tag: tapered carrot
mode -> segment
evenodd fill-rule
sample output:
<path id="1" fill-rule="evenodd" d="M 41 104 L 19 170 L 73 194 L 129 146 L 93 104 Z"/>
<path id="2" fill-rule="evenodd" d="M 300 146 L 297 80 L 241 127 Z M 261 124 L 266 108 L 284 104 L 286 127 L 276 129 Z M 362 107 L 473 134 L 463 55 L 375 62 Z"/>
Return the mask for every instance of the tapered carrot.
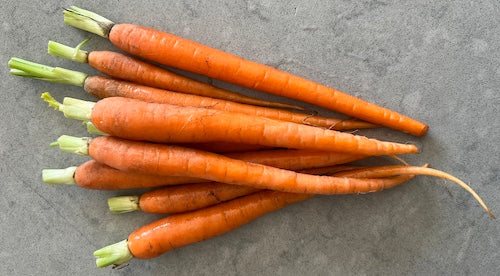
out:
<path id="1" fill-rule="evenodd" d="M 180 75 L 143 61 L 120 53 L 109 51 L 93 51 L 89 53 L 80 49 L 81 46 L 86 43 L 86 40 L 74 48 L 55 42 L 49 40 L 48 47 L 48 53 L 79 62 L 87 63 L 95 69 L 105 74 L 113 77 L 148 86 L 179 92 L 203 96 L 252 105 L 279 108 L 287 108 L 303 110 L 303 108 L 298 106 L 275 102 L 266 101 L 246 96 L 232 92 Z"/>
<path id="2" fill-rule="evenodd" d="M 307 102 L 349 115 L 372 123 L 389 127 L 420 136 L 426 133 L 428 127 L 422 123 L 385 108 L 370 103 L 309 80 L 290 74 L 268 66 L 249 61 L 228 53 L 223 52 L 171 34 L 131 24 L 117 24 L 97 14 L 75 7 L 64 10 L 64 22 L 70 25 L 97 34 L 110 40 L 116 46 L 122 50 L 131 54 L 166 65 L 258 90 Z"/>
<path id="3" fill-rule="evenodd" d="M 238 103 L 230 101 L 180 93 L 154 88 L 120 80 L 107 78 L 100 76 L 89 76 L 81 72 L 66 69 L 57 67 L 52 67 L 16 58 L 12 58 L 9 62 L 12 74 L 16 75 L 83 87 L 85 91 L 99 99 L 118 96 L 137 99 L 149 102 L 162 103 L 183 106 L 202 107 L 219 110 L 255 115 L 273 119 L 317 126 L 337 130 L 347 130 L 376 127 L 375 125 L 365 122 L 359 120 L 330 118 L 289 111 L 284 110 Z"/>
<path id="4" fill-rule="evenodd" d="M 146 192 L 139 196 L 123 196 L 108 198 L 108 204 L 112 213 L 124 213 L 139 210 L 144 212 L 169 214 L 185 212 L 204 208 L 215 204 L 259 191 L 259 190 L 251 187 L 218 183 L 199 183 L 161 188 Z M 377 173 L 377 167 L 363 169 L 352 172 L 343 172 L 343 176 L 370 178 L 372 175 L 379 178 L 382 173 Z M 401 176 L 395 177 L 391 174 L 383 177 L 386 177 L 380 189 L 393 187 L 411 179 L 414 176 Z M 346 167 L 339 166 L 341 170 L 345 170 Z M 308 170 L 303 173 L 309 173 L 312 171 Z M 333 167 L 329 171 L 335 171 Z M 339 173 L 333 173 L 334 177 Z M 385 166 L 382 170 L 386 170 Z"/>
<path id="5" fill-rule="evenodd" d="M 124 213 L 139 210 L 145 212 L 163 214 L 170 214 L 179 213 L 196 210 L 210 206 L 242 196 L 248 195 L 262 190 L 250 187 L 213 182 L 207 183 L 199 183 L 166 187 L 153 190 L 145 193 L 140 196 L 124 196 L 109 198 L 108 202 L 111 212 L 116 213 Z"/>
<path id="6" fill-rule="evenodd" d="M 97 161 L 118 169 L 148 174 L 185 176 L 196 177 L 229 184 L 243 185 L 256 188 L 298 193 L 319 194 L 342 194 L 374 192 L 384 188 L 382 179 L 360 179 L 354 178 L 310 175 L 230 158 L 212 153 L 186 148 L 161 144 L 124 140 L 116 137 L 104 136 L 93 138 L 79 138 L 67 136 L 62 136 L 51 145 L 58 146 L 65 151 L 77 153 L 86 153 Z M 408 169 L 406 165 L 398 174 L 422 175 L 429 175 L 448 179 L 458 184 L 472 194 L 490 216 L 494 217 L 482 200 L 469 186 L 459 179 L 441 171 L 428 168 L 412 167 Z"/>
<path id="7" fill-rule="evenodd" d="M 99 190 L 117 190 L 122 189 L 145 188 L 192 183 L 197 183 L 207 181 L 197 178 L 189 177 L 167 176 L 150 175 L 119 170 L 103 164 L 99 163 L 94 160 L 90 160 L 77 167 L 71 167 L 64 169 L 44 169 L 42 172 L 42 177 L 45 182 L 49 184 L 76 184 L 83 188 Z M 235 159 L 281 168 L 293 170 L 299 170 L 330 166 L 355 161 L 365 158 L 365 156 L 331 152 L 324 152 L 304 150 L 266 150 L 266 151 L 235 153 L 229 153 L 225 155 Z M 333 168 L 329 167 L 321 171 L 324 173 L 332 172 Z M 318 173 L 315 169 L 313 173 Z"/>
<path id="8" fill-rule="evenodd" d="M 281 121 L 238 113 L 192 107 L 182 107 L 164 104 L 150 103 L 127 98 L 115 97 L 103 99 L 95 103 L 69 98 L 65 98 L 63 105 L 54 100 L 47 92 L 41 95 L 48 103 L 64 113 L 68 117 L 85 121 L 91 121 L 99 130 L 111 135 L 133 140 L 143 140 L 167 143 L 227 142 L 233 142 L 245 144 L 254 144 L 275 147 L 345 152 L 367 155 L 386 155 L 410 153 L 415 153 L 419 150 L 415 145 L 386 142 L 346 133 L 304 125 Z"/>
<path id="9" fill-rule="evenodd" d="M 226 233 L 243 225 L 263 215 L 281 208 L 293 203 L 302 201 L 311 197 L 312 195 L 263 191 L 235 199 L 206 208 L 187 213 L 176 214 L 154 222 L 137 229 L 129 235 L 127 240 L 108 246 L 94 252 L 97 266 L 102 267 L 114 264 L 118 265 L 128 262 L 131 258 L 148 259 L 156 257 L 168 251 L 201 241 Z"/>

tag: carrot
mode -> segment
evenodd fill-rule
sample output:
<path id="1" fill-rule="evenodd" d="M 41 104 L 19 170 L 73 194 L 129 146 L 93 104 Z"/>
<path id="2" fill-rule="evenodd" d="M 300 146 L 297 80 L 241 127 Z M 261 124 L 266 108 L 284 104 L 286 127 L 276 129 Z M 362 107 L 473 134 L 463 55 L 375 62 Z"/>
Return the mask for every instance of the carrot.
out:
<path id="1" fill-rule="evenodd" d="M 167 214 L 179 213 L 196 210 L 210 206 L 242 196 L 257 192 L 262 190 L 250 187 L 213 182 L 209 182 L 166 187 L 153 190 L 145 193 L 140 196 L 124 196 L 109 198 L 108 202 L 111 212 L 116 213 L 124 213 L 139 210 L 150 213 Z"/>
<path id="2" fill-rule="evenodd" d="M 82 188 L 100 190 L 112 190 L 155 187 L 182 184 L 205 182 L 198 178 L 189 177 L 167 176 L 149 175 L 145 174 L 122 171 L 103 164 L 99 163 L 94 160 L 90 160 L 77 167 L 71 167 L 64 169 L 44 169 L 42 172 L 42 177 L 45 182 L 49 184 L 76 184 Z M 304 150 L 265 150 L 267 151 L 236 153 L 230 153 L 225 155 L 232 158 L 286 169 L 299 170 L 328 166 L 350 162 L 364 158 L 364 156 L 331 152 L 324 152 Z M 329 167 L 325 172 L 332 172 L 333 168 Z"/>
<path id="3" fill-rule="evenodd" d="M 221 142 L 212 142 L 210 143 L 189 143 L 179 144 L 179 146 L 191 148 L 206 151 L 217 153 L 225 153 L 246 152 L 251 151 L 266 150 L 271 148 L 263 146 L 258 145 L 244 144 L 239 143 Z"/>
<path id="4" fill-rule="evenodd" d="M 66 69 L 57 67 L 52 67 L 16 58 L 12 58 L 9 62 L 12 74 L 55 82 L 83 87 L 86 92 L 99 99 L 118 96 L 137 99 L 149 102 L 162 103 L 181 106 L 202 107 L 219 110 L 242 113 L 250 115 L 262 116 L 267 118 L 304 124 L 338 130 L 348 130 L 366 128 L 375 128 L 373 124 L 357 120 L 346 120 L 316 116 L 284 110 L 238 103 L 212 98 L 174 92 L 150 87 L 124 81 L 98 76 L 89 76 L 81 72 Z"/>
<path id="5" fill-rule="evenodd" d="M 254 144 L 273 147 L 335 151 L 367 155 L 379 155 L 413 153 L 419 152 L 415 145 L 384 142 L 356 135 L 304 125 L 268 119 L 257 116 L 193 107 L 182 107 L 164 104 L 149 103 L 127 98 L 115 97 L 103 99 L 95 103 L 65 97 L 64 104 L 57 103 L 47 92 L 41 95 L 48 103 L 64 113 L 68 117 L 85 121 L 90 121 L 101 131 L 111 135 L 133 140 L 143 140 L 166 143 L 228 142 L 247 144 Z"/>
<path id="6" fill-rule="evenodd" d="M 127 240 L 108 246 L 94 252 L 97 267 L 103 267 L 114 264 L 118 265 L 128 262 L 131 258 L 147 259 L 156 257 L 168 251 L 211 238 L 231 231 L 263 215 L 279 209 L 293 203 L 302 201 L 311 197 L 312 195 L 277 192 L 273 191 L 262 191 L 209 207 L 191 212 L 172 215 L 144 226 L 136 230 L 129 235 Z"/>
<path id="7" fill-rule="evenodd" d="M 218 110 L 234 112 L 265 117 L 272 119 L 328 128 L 336 130 L 349 130 L 356 129 L 373 128 L 377 127 L 376 125 L 358 120 L 330 118 L 277 109 L 248 105 L 210 98 L 191 95 L 186 95 L 126 82 L 97 76 L 87 78 L 84 85 L 84 90 L 100 99 L 104 98 L 117 96 L 137 99 L 149 102 L 170 104 L 180 106 L 185 106 L 204 107 Z"/>
<path id="8" fill-rule="evenodd" d="M 49 40 L 48 47 L 48 52 L 54 55 L 73 60 L 78 62 L 87 63 L 95 69 L 105 74 L 113 77 L 148 86 L 179 92 L 203 96 L 252 105 L 279 108 L 287 108 L 303 110 L 303 108 L 298 106 L 261 100 L 225 90 L 190 78 L 185 77 L 138 59 L 120 53 L 109 51 L 93 51 L 89 53 L 79 48 L 89 40 L 87 39 L 74 48 L 55 42 Z"/>
<path id="9" fill-rule="evenodd" d="M 193 184 L 160 188 L 146 192 L 139 196 L 123 196 L 108 198 L 108 204 L 112 213 L 124 213 L 139 210 L 144 212 L 169 214 L 185 212 L 203 208 L 242 196 L 257 192 L 260 190 L 250 187 L 219 183 L 199 183 Z M 379 189 L 392 187 L 404 183 L 415 176 L 400 176 L 396 177 L 386 178 Z M 369 178 L 371 175 L 380 176 L 377 172 L 377 167 L 373 167 L 353 172 L 347 172 L 348 176 L 355 177 L 365 177 Z M 339 168 L 328 168 L 322 172 L 336 171 L 336 169 L 345 170 L 348 168 L 339 165 Z M 302 173 L 311 173 L 310 169 Z M 381 168 L 386 169 L 386 167 Z"/>
<path id="10" fill-rule="evenodd" d="M 230 184 L 243 185 L 261 189 L 268 189 L 287 192 L 315 194 L 342 194 L 374 192 L 384 188 L 382 179 L 361 179 L 346 177 L 339 177 L 310 175 L 239 160 L 216 154 L 197 150 L 167 145 L 125 140 L 115 137 L 105 136 L 94 138 L 79 138 L 67 136 L 61 136 L 52 146 L 58 146 L 65 151 L 77 153 L 87 153 L 95 160 L 118 169 L 148 174 L 185 176 L 194 177 Z M 469 192 L 493 218 L 493 216 L 481 199 L 469 186 L 459 179 L 444 172 L 428 168 L 412 167 L 405 166 L 396 172 L 397 174 L 428 175 L 444 178 L 453 181 Z M 393 169 L 392 174 L 396 174 Z"/>
<path id="11" fill-rule="evenodd" d="M 422 123 L 393 111 L 370 103 L 309 80 L 299 77 L 259 63 L 249 61 L 228 53 L 223 52 L 171 34 L 131 24 L 117 24 L 97 14 L 75 7 L 64 10 L 64 22 L 70 25 L 97 34 L 110 40 L 115 46 L 128 53 L 169 66 L 196 73 L 246 87 L 307 102 L 376 124 L 386 126 L 420 136 L 426 133 L 428 126 Z"/>

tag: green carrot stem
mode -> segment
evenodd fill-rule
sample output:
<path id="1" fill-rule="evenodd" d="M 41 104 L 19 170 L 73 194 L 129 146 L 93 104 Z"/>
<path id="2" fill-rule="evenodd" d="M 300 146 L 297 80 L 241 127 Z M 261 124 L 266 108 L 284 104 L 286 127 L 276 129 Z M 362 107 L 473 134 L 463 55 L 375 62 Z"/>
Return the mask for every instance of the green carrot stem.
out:
<path id="1" fill-rule="evenodd" d="M 96 258 L 96 265 L 99 267 L 105 267 L 111 265 L 120 265 L 125 263 L 132 259 L 133 257 L 128 247 L 127 240 L 124 240 L 119 242 L 105 247 L 98 250 L 93 253 Z"/>
<path id="2" fill-rule="evenodd" d="M 51 82 L 55 83 L 66 84 L 83 87 L 85 80 L 88 76 L 87 74 L 80 72 L 66 69 L 58 67 L 54 67 L 48 66 L 25 60 L 18 58 L 13 57 L 9 60 L 8 64 L 11 69 L 10 73 L 14 75 L 37 79 Z"/>
<path id="3" fill-rule="evenodd" d="M 87 132 L 91 134 L 104 136 L 108 136 L 109 134 L 103 132 L 98 129 L 92 122 L 88 121 L 82 123 L 84 124 L 82 125 L 86 126 L 87 130 Z"/>
<path id="4" fill-rule="evenodd" d="M 85 101 L 67 97 L 64 99 L 63 104 L 59 102 L 52 97 L 49 92 L 45 92 L 41 94 L 41 98 L 56 110 L 63 112 L 64 116 L 68 118 L 84 121 L 89 121 L 91 116 L 92 109 L 95 104 L 94 102 Z"/>
<path id="5" fill-rule="evenodd" d="M 95 13 L 79 8 L 75 6 L 71 6 L 70 8 L 64 10 L 64 22 L 69 25 L 101 36 L 107 38 L 109 37 L 109 33 L 111 29 L 115 23 Z"/>
<path id="6" fill-rule="evenodd" d="M 45 183 L 50 184 L 65 184 L 72 185 L 76 184 L 75 180 L 74 179 L 74 175 L 77 168 L 78 167 L 69 167 L 65 169 L 46 169 L 42 170 L 42 178 Z"/>
<path id="7" fill-rule="evenodd" d="M 49 54 L 61 57 L 72 60 L 73 61 L 84 63 L 88 63 L 88 52 L 80 49 L 83 45 L 89 41 L 89 39 L 86 39 L 79 44 L 74 48 L 53 41 L 49 41 L 48 44 L 48 52 Z"/>
<path id="8" fill-rule="evenodd" d="M 62 135 L 54 142 L 50 144 L 51 147 L 55 147 L 58 146 L 62 151 L 76 154 L 81 155 L 88 155 L 88 151 L 89 145 L 92 139 L 89 137 L 77 137 L 65 135 Z"/>
<path id="9" fill-rule="evenodd" d="M 108 205 L 111 212 L 117 214 L 125 213 L 140 210 L 139 205 L 139 197 L 137 196 L 119 196 L 117 197 L 112 197 L 108 199 Z"/>

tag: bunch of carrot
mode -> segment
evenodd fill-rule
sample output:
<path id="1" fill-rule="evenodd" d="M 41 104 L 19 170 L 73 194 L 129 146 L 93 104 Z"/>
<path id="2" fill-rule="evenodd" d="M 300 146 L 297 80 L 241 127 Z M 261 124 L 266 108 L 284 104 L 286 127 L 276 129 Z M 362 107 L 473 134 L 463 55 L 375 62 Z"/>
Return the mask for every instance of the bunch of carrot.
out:
<path id="1" fill-rule="evenodd" d="M 111 51 L 85 52 L 81 48 L 85 42 L 73 48 L 54 42 L 49 42 L 49 53 L 79 62 L 83 62 L 112 77 L 92 76 L 79 72 L 14 58 L 9 63 L 11 74 L 59 83 L 80 86 L 101 100 L 95 103 L 67 97 L 61 104 L 48 93 L 41 94 L 44 100 L 67 117 L 83 121 L 91 132 L 102 135 L 95 138 L 81 138 L 64 135 L 51 144 L 71 153 L 91 156 L 91 160 L 77 167 L 43 170 L 43 181 L 52 184 L 75 184 L 87 189 L 110 190 L 137 188 L 156 188 L 141 195 L 110 198 L 108 202 L 112 212 L 120 213 L 138 210 L 172 215 L 142 227 L 130 234 L 126 240 L 103 248 L 94 253 L 98 267 L 123 264 L 133 258 L 145 259 L 155 257 L 170 250 L 223 234 L 267 213 L 318 194 L 358 194 L 379 191 L 399 185 L 417 175 L 430 175 L 454 181 L 472 194 L 489 214 L 493 215 L 475 192 L 462 181 L 448 174 L 425 166 L 417 167 L 408 165 L 372 167 L 358 167 L 346 163 L 373 156 L 418 153 L 416 145 L 380 141 L 339 131 L 384 126 L 420 136 L 429 128 L 423 123 L 308 80 L 163 32 L 129 24 L 116 24 L 97 14 L 75 7 L 64 10 L 64 21 L 68 24 L 105 37 L 123 51 L 158 63 L 270 93 L 318 105 L 365 121 L 328 118 L 305 113 L 303 107 L 260 100 L 230 92 L 171 72 L 141 60 Z"/>

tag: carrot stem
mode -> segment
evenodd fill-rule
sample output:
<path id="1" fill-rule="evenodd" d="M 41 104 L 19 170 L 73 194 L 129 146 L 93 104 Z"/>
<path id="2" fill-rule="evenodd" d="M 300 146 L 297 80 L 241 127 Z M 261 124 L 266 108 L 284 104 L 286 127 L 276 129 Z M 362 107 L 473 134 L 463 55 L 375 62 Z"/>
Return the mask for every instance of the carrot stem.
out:
<path id="1" fill-rule="evenodd" d="M 98 35 L 107 38 L 111 29 L 115 23 L 95 13 L 73 6 L 69 8 L 64 10 L 64 22 L 69 25 L 75 27 L 79 28 Z"/>
<path id="2" fill-rule="evenodd" d="M 42 99 L 50 105 L 48 106 L 54 107 L 55 110 L 63 112 L 64 116 L 68 118 L 85 121 L 89 121 L 91 116 L 92 109 L 95 104 L 94 102 L 86 101 L 81 100 L 67 97 L 65 97 L 63 103 L 59 102 L 52 97 L 49 92 L 44 92 L 41 96 Z"/>
<path id="3" fill-rule="evenodd" d="M 88 52 L 80 49 L 80 48 L 90 40 L 86 39 L 79 44 L 74 48 L 52 41 L 48 41 L 48 52 L 49 54 L 61 57 L 77 62 L 84 63 L 88 63 Z"/>
<path id="4" fill-rule="evenodd" d="M 87 132 L 91 134 L 104 136 L 108 136 L 109 134 L 103 132 L 98 129 L 93 123 L 89 121 L 86 121 L 82 123 L 84 124 L 82 125 L 86 126 Z"/>
<path id="5" fill-rule="evenodd" d="M 88 152 L 89 144 L 92 139 L 88 137 L 77 137 L 65 135 L 63 135 L 58 138 L 56 142 L 51 143 L 50 146 L 53 147 L 58 146 L 62 151 L 76 154 L 81 155 L 88 155 Z"/>
<path id="6" fill-rule="evenodd" d="M 51 82 L 55 83 L 66 84 L 83 87 L 85 79 L 89 76 L 84 73 L 58 67 L 53 67 L 40 64 L 22 59 L 13 57 L 9 60 L 8 64 L 11 69 L 10 73 L 14 75 L 32 78 Z"/>
<path id="7" fill-rule="evenodd" d="M 117 197 L 112 197 L 108 199 L 108 205 L 111 212 L 115 214 L 120 214 L 135 211 L 140 209 L 139 206 L 139 196 L 119 196 Z"/>
<path id="8" fill-rule="evenodd" d="M 78 167 L 72 166 L 74 167 L 69 167 L 65 169 L 46 169 L 42 170 L 42 178 L 45 183 L 50 184 L 62 184 L 75 185 L 76 183 L 74 179 L 74 175 L 77 168 Z"/>
<path id="9" fill-rule="evenodd" d="M 94 252 L 94 256 L 96 257 L 96 265 L 102 268 L 113 264 L 116 265 L 124 264 L 133 258 L 133 256 L 129 250 L 127 240 L 124 240 L 119 242 L 102 248 Z"/>

